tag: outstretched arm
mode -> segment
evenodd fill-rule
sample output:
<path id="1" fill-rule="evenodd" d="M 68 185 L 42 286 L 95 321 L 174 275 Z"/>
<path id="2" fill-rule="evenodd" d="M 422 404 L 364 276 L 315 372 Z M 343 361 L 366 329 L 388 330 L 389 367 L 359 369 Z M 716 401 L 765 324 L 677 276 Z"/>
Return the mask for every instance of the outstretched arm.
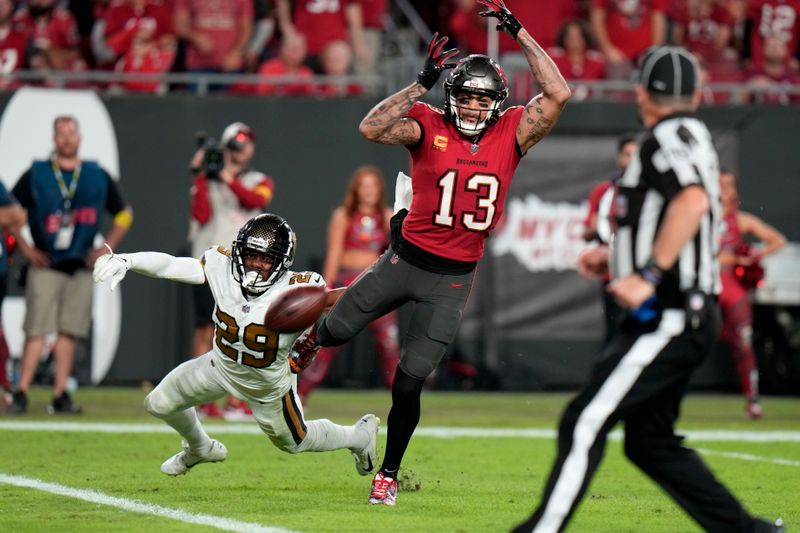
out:
<path id="1" fill-rule="evenodd" d="M 111 280 L 111 290 L 115 289 L 125 276 L 128 270 L 132 270 L 141 274 L 156 278 L 166 279 L 193 284 L 203 284 L 206 280 L 203 266 L 199 260 L 189 257 L 175 257 L 168 254 L 157 252 L 140 252 L 128 254 L 116 254 L 112 252 L 100 257 L 95 264 L 93 276 L 96 283 Z"/>
<path id="2" fill-rule="evenodd" d="M 372 109 L 360 123 L 359 132 L 367 139 L 374 142 L 390 145 L 413 145 L 419 141 L 422 133 L 419 125 L 415 120 L 404 117 L 415 103 L 428 91 L 435 85 L 442 71 L 452 67 L 455 63 L 448 63 L 449 59 L 458 54 L 458 49 L 443 51 L 443 47 L 448 42 L 448 37 L 439 38 L 437 32 L 430 42 L 428 48 L 428 54 L 425 64 L 419 74 L 416 82 L 385 99 Z"/>
<path id="3" fill-rule="evenodd" d="M 521 25 L 514 15 L 506 8 L 502 0 L 478 0 L 490 9 L 482 12 L 480 16 L 496 18 L 499 22 L 497 29 L 505 32 L 517 41 L 530 66 L 534 78 L 542 89 L 542 93 L 534 97 L 526 106 L 519 123 L 516 137 L 523 154 L 549 133 L 571 95 L 569 87 L 553 61 L 527 31 Z"/>

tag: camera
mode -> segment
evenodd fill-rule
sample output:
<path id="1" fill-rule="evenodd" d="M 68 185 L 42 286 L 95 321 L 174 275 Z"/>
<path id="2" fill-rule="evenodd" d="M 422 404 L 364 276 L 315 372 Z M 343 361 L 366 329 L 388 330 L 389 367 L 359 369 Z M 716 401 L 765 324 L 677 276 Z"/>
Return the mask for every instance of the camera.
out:
<path id="1" fill-rule="evenodd" d="M 220 178 L 220 173 L 224 166 L 224 149 L 218 141 L 210 136 L 204 131 L 199 131 L 195 136 L 197 147 L 204 151 L 204 155 L 201 167 L 201 171 L 205 174 L 206 178 L 216 180 Z"/>

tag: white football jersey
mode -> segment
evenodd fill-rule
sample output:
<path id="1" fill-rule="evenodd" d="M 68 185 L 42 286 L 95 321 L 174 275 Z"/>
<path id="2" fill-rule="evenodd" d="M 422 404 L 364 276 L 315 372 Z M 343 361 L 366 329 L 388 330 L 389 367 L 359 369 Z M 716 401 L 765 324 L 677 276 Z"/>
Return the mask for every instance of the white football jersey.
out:
<path id="1" fill-rule="evenodd" d="M 213 316 L 215 327 L 212 351 L 222 373 L 244 397 L 263 402 L 277 399 L 285 395 L 291 385 L 288 357 L 292 345 L 301 332 L 279 334 L 264 327 L 264 317 L 270 305 L 286 291 L 300 284 L 315 286 L 326 286 L 321 275 L 314 272 L 287 272 L 271 287 L 258 297 L 249 299 L 244 296 L 240 284 L 233 278 L 231 266 L 232 260 L 228 250 L 220 246 L 208 250 L 204 253 L 202 261 L 206 277 L 216 303 Z"/>

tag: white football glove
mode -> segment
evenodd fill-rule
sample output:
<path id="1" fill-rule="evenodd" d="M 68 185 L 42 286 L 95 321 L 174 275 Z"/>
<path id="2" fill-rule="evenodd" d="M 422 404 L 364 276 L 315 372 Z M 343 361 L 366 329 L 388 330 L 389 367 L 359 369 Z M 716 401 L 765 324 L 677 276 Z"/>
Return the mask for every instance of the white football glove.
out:
<path id="1" fill-rule="evenodd" d="M 411 202 L 413 197 L 412 183 L 412 179 L 401 171 L 398 173 L 395 190 L 395 199 L 393 212 L 396 213 L 403 209 L 410 209 Z"/>
<path id="2" fill-rule="evenodd" d="M 95 263 L 93 274 L 93 278 L 96 283 L 100 283 L 111 279 L 110 289 L 113 291 L 122 280 L 132 265 L 132 261 L 128 254 L 114 254 L 108 244 L 104 245 L 108 248 L 110 253 L 99 257 Z"/>

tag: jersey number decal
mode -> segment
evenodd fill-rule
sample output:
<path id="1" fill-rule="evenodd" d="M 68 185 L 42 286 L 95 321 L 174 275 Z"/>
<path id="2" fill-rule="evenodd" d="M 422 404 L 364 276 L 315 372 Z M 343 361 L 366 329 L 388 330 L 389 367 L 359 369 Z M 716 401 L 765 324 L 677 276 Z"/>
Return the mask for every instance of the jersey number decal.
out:
<path id="1" fill-rule="evenodd" d="M 500 187 L 500 182 L 496 175 L 478 173 L 473 173 L 465 182 L 465 191 L 473 191 L 482 193 L 477 197 L 477 211 L 464 211 L 461 215 L 461 223 L 467 230 L 479 232 L 489 229 L 492 225 L 496 210 L 496 205 Z M 453 228 L 455 219 L 453 209 L 458 174 L 457 170 L 449 170 L 436 181 L 440 191 L 440 197 L 438 209 L 434 216 L 434 224 Z"/>
<path id="2" fill-rule="evenodd" d="M 278 333 L 271 331 L 261 324 L 251 323 L 244 328 L 243 343 L 247 349 L 253 352 L 262 354 L 264 357 L 258 358 L 247 352 L 241 352 L 242 356 L 241 364 L 256 368 L 265 368 L 274 362 L 278 349 Z M 232 345 L 239 341 L 239 327 L 234 317 L 217 308 L 215 315 L 218 321 L 215 328 L 215 343 L 221 352 L 234 361 L 238 361 L 239 352 Z"/>

